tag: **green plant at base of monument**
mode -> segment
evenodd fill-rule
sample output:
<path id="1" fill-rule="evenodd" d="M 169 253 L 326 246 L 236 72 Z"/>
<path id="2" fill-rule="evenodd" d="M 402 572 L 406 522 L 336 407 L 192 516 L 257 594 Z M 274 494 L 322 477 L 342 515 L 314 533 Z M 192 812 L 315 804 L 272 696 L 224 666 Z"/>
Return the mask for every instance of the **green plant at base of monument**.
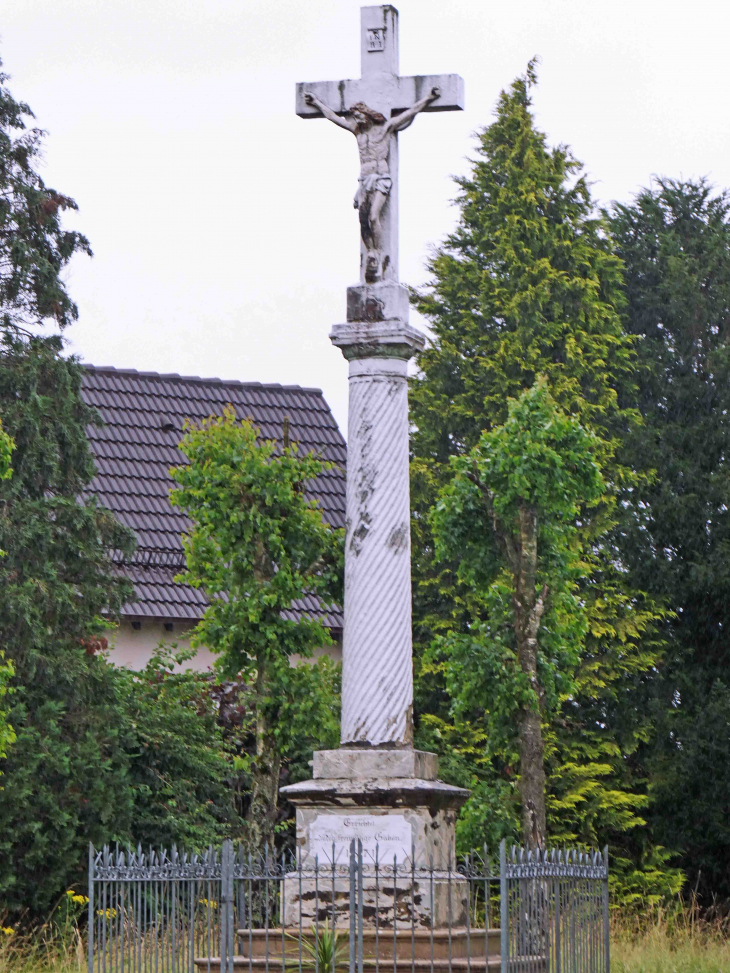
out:
<path id="1" fill-rule="evenodd" d="M 325 921 L 316 931 L 316 938 L 312 941 L 306 938 L 287 934 L 287 938 L 297 945 L 290 950 L 285 962 L 286 968 L 291 968 L 322 971 L 321 973 L 349 968 L 349 935 L 334 928 Z"/>
<path id="2" fill-rule="evenodd" d="M 459 225 L 430 258 L 431 282 L 413 301 L 428 320 L 434 340 L 416 359 L 420 370 L 412 382 L 410 402 L 413 424 L 411 472 L 417 732 L 419 745 L 438 749 L 451 780 L 472 788 L 473 794 L 461 815 L 458 834 L 463 847 L 515 836 L 519 828 L 515 726 L 503 726 L 514 742 L 498 752 L 492 749 L 484 715 L 493 712 L 495 687 L 481 683 L 482 697 L 472 694 L 470 708 L 455 716 L 456 701 L 445 690 L 447 658 L 436 665 L 426 651 L 436 638 L 469 634 L 482 617 L 474 614 L 470 591 L 458 577 L 459 559 L 437 561 L 429 514 L 439 491 L 453 476 L 449 458 L 468 454 L 482 435 L 507 421 L 507 404 L 544 376 L 555 404 L 596 438 L 595 457 L 607 488 L 598 504 L 582 512 L 575 533 L 590 569 L 578 580 L 587 629 L 577 666 L 569 673 L 576 695 L 544 726 L 548 837 L 589 843 L 597 840 L 618 843 L 643 823 L 638 811 L 646 801 L 646 777 L 630 763 L 640 738 L 650 731 L 647 713 L 616 713 L 627 694 L 657 662 L 660 648 L 652 633 L 662 610 L 627 581 L 605 539 L 624 514 L 623 499 L 637 486 L 633 471 L 617 459 L 617 447 L 640 418 L 634 407 L 636 356 L 633 339 L 623 333 L 620 312 L 625 303 L 620 259 L 614 255 L 604 220 L 597 214 L 580 166 L 566 147 L 548 148 L 544 135 L 535 128 L 529 93 L 535 79 L 533 64 L 500 98 L 494 123 L 479 133 L 471 173 L 458 181 Z M 459 671 L 454 663 L 452 688 L 458 695 Z"/>
<path id="3" fill-rule="evenodd" d="M 246 838 L 252 850 L 272 849 L 277 816 L 279 777 L 282 755 L 291 734 L 290 720 L 280 717 L 279 703 L 299 677 L 290 670 L 292 657 L 311 658 L 315 649 L 332 643 L 328 630 L 317 618 L 302 614 L 296 619 L 291 618 L 291 603 L 308 595 L 333 604 L 341 595 L 342 533 L 326 526 L 314 501 L 307 500 L 304 487 L 329 465 L 312 455 L 301 454 L 285 433 L 283 446 L 271 441 L 259 442 L 251 422 L 238 422 L 229 408 L 223 417 L 204 421 L 199 427 L 188 426 L 180 446 L 189 463 L 171 471 L 179 487 L 172 492 L 172 503 L 185 510 L 194 523 L 184 542 L 188 569 L 178 580 L 203 589 L 211 601 L 193 635 L 194 645 L 205 645 L 219 654 L 218 667 L 221 675 L 248 683 L 254 691 L 254 753 L 245 762 L 251 781 L 251 796 L 246 818 Z"/>

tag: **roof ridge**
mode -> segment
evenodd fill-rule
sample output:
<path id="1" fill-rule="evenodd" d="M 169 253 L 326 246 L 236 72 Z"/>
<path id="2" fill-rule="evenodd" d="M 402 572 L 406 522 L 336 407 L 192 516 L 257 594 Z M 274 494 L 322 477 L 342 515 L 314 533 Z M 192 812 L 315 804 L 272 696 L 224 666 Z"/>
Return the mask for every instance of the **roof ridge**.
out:
<path id="1" fill-rule="evenodd" d="M 222 379 L 214 377 L 184 376 L 177 373 L 160 373 L 153 371 L 142 371 L 130 368 L 118 368 L 114 366 L 99 366 L 82 362 L 81 367 L 90 372 L 103 372 L 147 378 L 154 378 L 169 381 L 176 381 L 206 385 L 215 385 L 272 389 L 294 390 L 323 395 L 322 389 L 314 387 L 304 387 L 296 384 L 286 385 L 279 383 L 263 383 L 254 381 L 246 382 L 230 379 Z"/>

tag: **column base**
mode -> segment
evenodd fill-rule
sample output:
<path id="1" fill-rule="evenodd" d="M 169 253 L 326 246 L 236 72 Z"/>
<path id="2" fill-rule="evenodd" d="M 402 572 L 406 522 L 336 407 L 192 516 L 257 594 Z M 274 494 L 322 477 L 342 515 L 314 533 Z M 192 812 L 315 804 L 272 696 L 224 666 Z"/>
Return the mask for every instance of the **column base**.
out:
<path id="1" fill-rule="evenodd" d="M 435 754 L 409 749 L 344 749 L 314 753 L 314 779 L 283 787 L 280 794 L 296 805 L 297 851 L 304 874 L 287 876 L 285 923 L 314 922 L 327 881 L 334 883 L 329 895 L 345 904 L 349 896 L 348 873 L 352 838 L 362 842 L 364 894 L 368 907 L 366 915 L 378 914 L 382 922 L 393 922 L 394 899 L 410 903 L 404 915 L 404 924 L 415 921 L 417 925 L 432 928 L 462 924 L 468 896 L 466 883 L 455 873 L 455 825 L 458 812 L 470 792 L 437 780 L 438 759 Z"/>

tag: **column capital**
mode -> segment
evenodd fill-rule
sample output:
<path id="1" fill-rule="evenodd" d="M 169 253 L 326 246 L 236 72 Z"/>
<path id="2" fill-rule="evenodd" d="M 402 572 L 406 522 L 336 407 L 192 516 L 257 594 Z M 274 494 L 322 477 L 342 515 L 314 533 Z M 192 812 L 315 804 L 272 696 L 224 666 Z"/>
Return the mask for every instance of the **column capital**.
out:
<path id="1" fill-rule="evenodd" d="M 347 323 L 333 326 L 330 336 L 332 343 L 341 349 L 345 358 L 349 360 L 364 358 L 397 358 L 406 360 L 425 346 L 425 339 L 421 332 L 408 324 L 409 297 L 407 288 L 395 281 L 384 281 L 374 284 L 360 284 L 347 288 Z"/>

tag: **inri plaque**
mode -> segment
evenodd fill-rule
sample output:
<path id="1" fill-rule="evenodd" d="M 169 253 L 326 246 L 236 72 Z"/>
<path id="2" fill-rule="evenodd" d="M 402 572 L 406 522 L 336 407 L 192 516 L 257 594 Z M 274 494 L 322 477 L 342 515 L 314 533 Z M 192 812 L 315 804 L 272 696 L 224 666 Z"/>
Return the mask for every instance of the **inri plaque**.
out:
<path id="1" fill-rule="evenodd" d="M 378 861 L 384 865 L 393 864 L 394 860 L 399 864 L 410 858 L 412 849 L 412 828 L 403 815 L 356 815 L 344 817 L 330 814 L 319 814 L 311 824 L 309 830 L 309 856 L 318 856 L 320 864 L 331 863 L 334 843 L 335 859 L 338 863 L 345 863 L 348 859 L 351 841 L 358 838 L 362 841 L 363 853 L 370 861 L 374 861 L 377 847 Z"/>

